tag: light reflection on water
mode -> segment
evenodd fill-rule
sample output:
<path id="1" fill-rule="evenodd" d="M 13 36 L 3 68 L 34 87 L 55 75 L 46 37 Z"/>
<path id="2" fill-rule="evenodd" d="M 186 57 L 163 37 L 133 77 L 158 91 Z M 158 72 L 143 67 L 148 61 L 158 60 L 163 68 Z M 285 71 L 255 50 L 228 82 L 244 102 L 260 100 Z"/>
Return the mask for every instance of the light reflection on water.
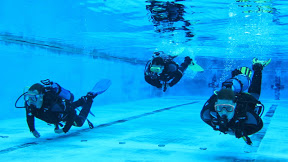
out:
<path id="1" fill-rule="evenodd" d="M 285 2 L 273 2 L 269 0 L 252 1 L 250 0 L 236 0 L 226 3 L 213 0 L 202 2 L 197 1 L 179 0 L 171 1 L 155 0 L 117 1 L 117 3 L 109 1 L 86 1 L 86 2 L 74 0 L 65 5 L 58 2 L 46 4 L 39 2 L 28 5 L 22 2 L 24 7 L 16 6 L 11 1 L 5 0 L 1 2 L 8 8 L 2 12 L 2 15 L 16 15 L 21 13 L 21 20 L 18 16 L 13 17 L 13 21 L 9 18 L 4 17 L 0 27 L 1 33 L 8 32 L 18 36 L 23 36 L 38 40 L 58 42 L 87 50 L 97 50 L 115 56 L 135 57 L 139 59 L 144 59 L 149 58 L 154 50 L 166 50 L 167 53 L 173 53 L 177 47 L 186 49 L 183 54 L 198 57 L 246 60 L 254 57 L 265 58 L 272 57 L 277 59 L 280 55 L 282 59 L 287 59 L 287 41 L 285 37 L 287 33 L 287 22 L 285 6 Z M 23 17 L 26 21 L 22 21 Z"/>

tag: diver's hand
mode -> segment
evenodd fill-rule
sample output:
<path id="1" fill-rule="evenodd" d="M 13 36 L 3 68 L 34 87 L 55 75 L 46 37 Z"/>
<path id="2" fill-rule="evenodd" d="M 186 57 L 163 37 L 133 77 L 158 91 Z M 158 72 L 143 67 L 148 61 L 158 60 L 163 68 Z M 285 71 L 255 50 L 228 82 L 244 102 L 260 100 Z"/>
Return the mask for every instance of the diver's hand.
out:
<path id="1" fill-rule="evenodd" d="M 167 88 L 171 86 L 170 85 L 166 83 L 162 85 L 163 92 L 166 92 Z"/>
<path id="2" fill-rule="evenodd" d="M 37 138 L 41 137 L 40 136 L 40 133 L 35 130 L 31 133 Z"/>

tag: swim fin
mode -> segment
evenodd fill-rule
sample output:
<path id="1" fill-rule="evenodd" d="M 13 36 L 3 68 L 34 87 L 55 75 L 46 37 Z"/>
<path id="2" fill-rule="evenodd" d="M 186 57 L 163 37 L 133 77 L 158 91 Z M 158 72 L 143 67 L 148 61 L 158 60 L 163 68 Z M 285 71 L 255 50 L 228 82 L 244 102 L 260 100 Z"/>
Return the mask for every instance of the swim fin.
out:
<path id="1" fill-rule="evenodd" d="M 199 72 L 201 72 L 205 70 L 199 65 L 193 62 L 188 66 L 191 70 Z"/>
<path id="2" fill-rule="evenodd" d="M 110 86 L 111 84 L 111 80 L 107 79 L 103 79 L 101 80 L 95 84 L 95 85 L 91 91 L 89 92 L 87 92 L 93 96 L 93 98 L 100 94 L 104 93 Z"/>
<path id="3" fill-rule="evenodd" d="M 252 63 L 253 61 L 253 65 L 257 63 L 261 64 L 264 68 L 266 66 L 271 62 L 271 58 L 265 61 L 261 61 L 257 58 L 253 58 Z"/>

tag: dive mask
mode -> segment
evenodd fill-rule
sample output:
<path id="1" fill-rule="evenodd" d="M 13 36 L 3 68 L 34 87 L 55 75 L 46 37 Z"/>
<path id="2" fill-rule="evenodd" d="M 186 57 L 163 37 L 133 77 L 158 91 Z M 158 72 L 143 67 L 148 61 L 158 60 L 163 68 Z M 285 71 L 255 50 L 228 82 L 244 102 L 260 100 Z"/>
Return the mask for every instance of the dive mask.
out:
<path id="1" fill-rule="evenodd" d="M 233 112 L 235 108 L 235 106 L 231 104 L 215 104 L 215 110 L 216 112 L 220 112 L 224 109 L 228 112 Z"/>
<path id="2" fill-rule="evenodd" d="M 162 73 L 162 72 L 164 68 L 163 66 L 151 66 L 150 71 L 156 73 Z"/>
<path id="3" fill-rule="evenodd" d="M 36 108 L 41 108 L 43 99 L 43 94 L 42 94 L 26 93 L 24 96 L 24 100 L 26 101 L 27 105 L 29 105 L 30 107 L 31 104 L 36 106 Z"/>
<path id="4" fill-rule="evenodd" d="M 25 102 L 26 101 L 30 101 L 28 100 L 36 102 L 40 96 L 40 95 L 29 94 L 25 94 L 24 97 Z"/>
<path id="5" fill-rule="evenodd" d="M 232 102 L 234 101 L 228 100 L 218 100 L 218 102 L 216 102 L 214 107 L 216 112 L 218 113 L 221 118 L 227 118 L 229 122 L 232 119 L 235 113 L 235 110 L 236 104 Z"/>

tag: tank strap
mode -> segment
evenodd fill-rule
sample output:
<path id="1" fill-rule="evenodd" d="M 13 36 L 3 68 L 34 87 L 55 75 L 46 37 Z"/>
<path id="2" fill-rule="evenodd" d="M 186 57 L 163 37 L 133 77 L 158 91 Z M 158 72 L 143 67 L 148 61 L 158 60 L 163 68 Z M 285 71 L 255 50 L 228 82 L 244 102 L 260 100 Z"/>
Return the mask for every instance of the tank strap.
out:
<path id="1" fill-rule="evenodd" d="M 58 86 L 58 92 L 56 93 L 58 97 L 60 93 L 61 93 L 62 89 L 62 88 L 58 83 L 54 83 Z"/>

